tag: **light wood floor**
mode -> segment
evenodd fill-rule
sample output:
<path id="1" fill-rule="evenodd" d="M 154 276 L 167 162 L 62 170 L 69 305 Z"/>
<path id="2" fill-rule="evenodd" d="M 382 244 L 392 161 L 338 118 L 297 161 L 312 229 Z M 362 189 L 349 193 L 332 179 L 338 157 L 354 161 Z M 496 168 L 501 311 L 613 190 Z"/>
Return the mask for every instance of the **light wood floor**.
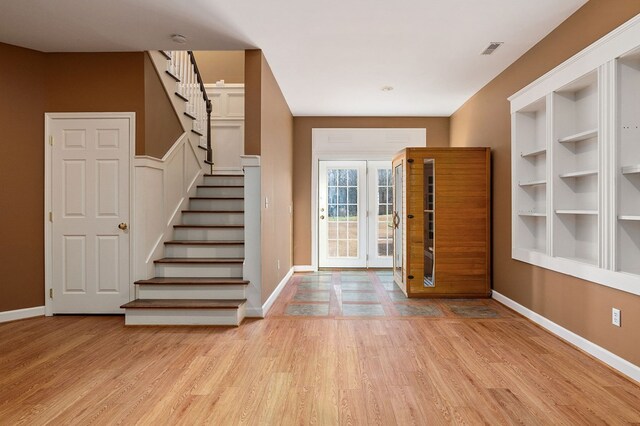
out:
<path id="1" fill-rule="evenodd" d="M 183 327 L 124 327 L 122 317 L 93 317 L 67 316 L 33 319 L 0 324 L 0 425 L 79 424 L 152 424 L 272 425 L 307 424 L 329 425 L 348 424 L 379 425 L 470 424 L 617 424 L 640 423 L 640 387 L 491 300 L 480 303 L 499 314 L 492 318 L 467 318 L 455 315 L 445 302 L 439 302 L 441 317 L 399 317 L 381 293 L 386 317 L 343 317 L 334 305 L 340 305 L 339 289 L 332 289 L 331 315 L 319 317 L 288 316 L 286 310 L 296 293 L 302 277 L 294 277 L 266 320 L 247 320 L 239 328 Z"/>

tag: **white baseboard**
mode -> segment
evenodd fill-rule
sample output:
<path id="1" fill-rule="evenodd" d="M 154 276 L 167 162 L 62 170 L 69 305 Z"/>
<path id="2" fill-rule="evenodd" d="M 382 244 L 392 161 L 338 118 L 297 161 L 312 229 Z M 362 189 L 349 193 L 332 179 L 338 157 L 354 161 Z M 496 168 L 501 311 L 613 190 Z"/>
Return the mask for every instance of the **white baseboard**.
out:
<path id="1" fill-rule="evenodd" d="M 259 317 L 264 318 L 278 297 L 293 274 L 294 270 L 294 267 L 292 267 L 283 278 L 263 305 Z M 253 316 L 255 315 L 250 315 L 249 311 L 247 311 L 247 316 Z"/>
<path id="2" fill-rule="evenodd" d="M 314 272 L 317 270 L 311 265 L 296 265 L 294 266 L 293 267 L 293 271 L 296 272 Z"/>
<path id="3" fill-rule="evenodd" d="M 494 290 L 492 293 L 492 298 L 519 313 L 564 340 L 572 344 L 637 382 L 640 382 L 640 367 L 639 367 L 598 345 L 557 324 L 537 313 L 527 308 L 499 293 Z"/>
<path id="4" fill-rule="evenodd" d="M 45 306 L 39 306 L 37 307 L 27 308 L 15 310 L 10 311 L 0 312 L 0 323 L 34 317 L 41 316 L 45 315 Z"/>

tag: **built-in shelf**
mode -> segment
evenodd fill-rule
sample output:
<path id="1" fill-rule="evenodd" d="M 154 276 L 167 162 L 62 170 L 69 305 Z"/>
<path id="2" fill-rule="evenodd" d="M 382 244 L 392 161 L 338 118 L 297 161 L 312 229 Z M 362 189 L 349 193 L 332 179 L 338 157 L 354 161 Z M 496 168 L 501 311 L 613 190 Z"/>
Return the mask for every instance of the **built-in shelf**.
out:
<path id="1" fill-rule="evenodd" d="M 640 221 L 640 215 L 619 215 L 618 218 L 619 220 L 632 221 Z"/>
<path id="2" fill-rule="evenodd" d="M 434 210 L 430 210 L 426 209 L 422 211 L 425 213 L 434 213 Z"/>
<path id="3" fill-rule="evenodd" d="M 593 265 L 597 265 L 598 262 L 594 259 L 592 259 L 580 257 L 560 256 L 565 259 L 581 263 L 584 263 Z"/>
<path id="4" fill-rule="evenodd" d="M 563 143 L 570 143 L 583 141 L 595 137 L 598 133 L 598 129 L 592 129 L 578 133 L 559 139 L 558 138 L 558 142 Z"/>
<path id="5" fill-rule="evenodd" d="M 640 164 L 636 164 L 636 165 L 623 166 L 621 170 L 622 172 L 622 174 L 636 174 L 640 173 Z"/>
<path id="6" fill-rule="evenodd" d="M 583 171 L 579 171 L 562 174 L 558 177 L 563 178 L 571 178 L 584 177 L 598 174 L 598 170 L 585 170 Z"/>
<path id="7" fill-rule="evenodd" d="M 637 295 L 640 294 L 640 18 L 631 25 L 626 24 L 618 30 L 626 36 L 606 36 L 511 97 L 511 115 L 512 258 L 524 262 Z"/>
<path id="8" fill-rule="evenodd" d="M 546 148 L 540 148 L 542 149 L 537 149 L 533 151 L 522 153 L 521 152 L 521 157 L 525 158 L 528 157 L 535 157 L 544 154 L 546 154 Z"/>
<path id="9" fill-rule="evenodd" d="M 597 215 L 599 211 L 595 210 L 578 210 L 568 209 L 565 209 L 561 210 L 556 210 L 555 212 L 556 214 L 575 215 Z"/>
<path id="10" fill-rule="evenodd" d="M 520 182 L 519 185 L 521 187 L 533 186 L 544 185 L 547 183 L 546 180 L 535 180 L 537 181 Z"/>
<path id="11" fill-rule="evenodd" d="M 519 216 L 538 217 L 545 217 L 547 216 L 546 213 L 530 212 L 519 212 L 518 214 Z"/>

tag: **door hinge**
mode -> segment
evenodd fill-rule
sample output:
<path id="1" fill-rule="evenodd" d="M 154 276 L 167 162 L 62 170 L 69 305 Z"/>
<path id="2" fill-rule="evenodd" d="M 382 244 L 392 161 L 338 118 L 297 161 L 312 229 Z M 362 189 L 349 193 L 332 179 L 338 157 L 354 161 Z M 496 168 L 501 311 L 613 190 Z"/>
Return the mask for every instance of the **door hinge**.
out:
<path id="1" fill-rule="evenodd" d="M 367 253 L 366 258 L 367 262 L 369 260 L 369 256 Z"/>
<path id="2" fill-rule="evenodd" d="M 51 299 L 53 299 L 54 292 L 53 288 L 50 288 L 49 293 L 50 300 Z"/>
<path id="3" fill-rule="evenodd" d="M 52 147 L 54 143 L 54 139 L 52 135 L 50 135 L 49 140 L 50 147 L 51 145 Z"/>
<path id="4" fill-rule="evenodd" d="M 49 213 L 49 221 L 52 222 L 53 222 L 53 215 L 51 210 Z"/>

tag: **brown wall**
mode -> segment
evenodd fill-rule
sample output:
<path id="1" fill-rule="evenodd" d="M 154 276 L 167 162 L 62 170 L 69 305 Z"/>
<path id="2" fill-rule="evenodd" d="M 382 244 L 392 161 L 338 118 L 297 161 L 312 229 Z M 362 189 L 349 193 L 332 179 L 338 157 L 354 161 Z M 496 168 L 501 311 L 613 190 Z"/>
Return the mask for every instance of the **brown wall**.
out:
<path id="1" fill-rule="evenodd" d="M 426 128 L 427 140 L 427 145 L 431 147 L 446 147 L 449 143 L 449 117 L 294 117 L 293 179 L 293 195 L 294 205 L 293 230 L 294 237 L 293 250 L 294 254 L 293 265 L 312 265 L 311 253 L 312 243 L 311 216 L 312 128 Z"/>
<path id="2" fill-rule="evenodd" d="M 245 53 L 245 132 L 244 153 L 247 155 L 260 155 L 261 151 L 260 143 L 262 118 L 261 114 L 262 84 L 262 67 L 263 55 L 261 50 L 247 50 Z"/>
<path id="3" fill-rule="evenodd" d="M 174 144 L 183 132 L 182 125 L 175 111 L 159 76 L 148 54 L 144 54 L 144 116 L 145 120 L 144 145 L 140 153 L 157 158 L 162 158 Z"/>
<path id="4" fill-rule="evenodd" d="M 197 51 L 194 52 L 198 66 L 204 81 L 207 84 L 212 84 L 223 79 L 226 83 L 244 83 L 245 73 L 244 69 L 245 61 L 245 51 Z"/>
<path id="5" fill-rule="evenodd" d="M 43 71 L 45 67 L 45 54 L 0 43 L 0 55 L 3 59 L 0 68 L 0 127 L 1 131 L 0 154 L 0 221 L 3 225 L 0 249 L 0 311 L 4 311 L 44 305 L 44 253 L 43 249 L 44 219 L 44 149 L 45 76 Z"/>
<path id="6" fill-rule="evenodd" d="M 512 260 L 511 255 L 511 220 L 510 117 L 508 97 L 554 67 L 640 12 L 640 3 L 636 0 L 591 0 L 551 33 L 464 104 L 451 118 L 451 146 L 489 146 L 493 148 L 493 281 L 495 290 L 570 330 L 640 366 L 640 347 L 638 341 L 638 330 L 640 326 L 640 297 Z M 614 305 L 622 310 L 623 326 L 618 328 L 611 325 L 611 309 Z"/>
<path id="7" fill-rule="evenodd" d="M 47 54 L 0 43 L 0 56 L 4 59 L 0 71 L 0 128 L 3 132 L 0 147 L 0 183 L 1 191 L 0 222 L 6 225 L 2 233 L 0 248 L 0 312 L 44 305 L 44 112 L 136 111 L 136 151 L 144 150 L 144 88 L 143 53 L 119 53 L 79 54 L 75 53 Z"/>
<path id="8" fill-rule="evenodd" d="M 136 154 L 144 154 L 145 127 L 144 106 L 144 52 L 131 52 L 129 53 L 58 53 L 46 54 L 46 103 L 45 107 L 47 112 L 136 112 Z"/>
<path id="9" fill-rule="evenodd" d="M 261 181 L 262 209 L 261 213 L 262 239 L 261 249 L 262 253 L 262 302 L 266 301 L 278 284 L 292 267 L 292 217 L 290 211 L 292 205 L 293 145 L 293 117 L 266 59 L 260 50 L 251 50 L 246 52 L 245 121 L 245 154 L 250 155 L 261 155 Z M 269 206 L 265 209 L 265 197 L 269 200 Z"/>

